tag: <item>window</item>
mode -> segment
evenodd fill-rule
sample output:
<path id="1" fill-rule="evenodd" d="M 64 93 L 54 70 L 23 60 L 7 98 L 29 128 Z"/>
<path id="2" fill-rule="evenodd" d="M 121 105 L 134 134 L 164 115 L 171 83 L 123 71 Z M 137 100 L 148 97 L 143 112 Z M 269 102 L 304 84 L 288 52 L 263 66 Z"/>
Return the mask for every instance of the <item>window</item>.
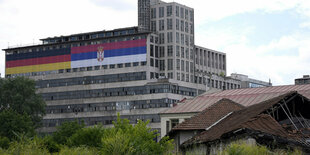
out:
<path id="1" fill-rule="evenodd" d="M 161 57 L 165 57 L 165 47 L 161 46 L 160 48 L 159 46 L 159 54 L 160 52 L 159 56 Z"/>
<path id="2" fill-rule="evenodd" d="M 139 62 L 133 62 L 133 66 L 139 66 Z"/>
<path id="3" fill-rule="evenodd" d="M 152 58 L 150 58 L 150 66 L 154 67 L 154 59 Z"/>
<path id="4" fill-rule="evenodd" d="M 179 57 L 180 55 L 180 46 L 176 46 L 176 56 Z"/>
<path id="5" fill-rule="evenodd" d="M 181 44 L 184 45 L 184 34 L 181 34 Z"/>
<path id="6" fill-rule="evenodd" d="M 179 17 L 179 6 L 176 6 L 176 11 L 175 9 L 176 13 L 176 16 Z"/>
<path id="7" fill-rule="evenodd" d="M 173 37 L 172 39 L 173 33 L 172 32 L 168 32 L 167 35 L 167 43 L 172 43 L 173 41 Z"/>
<path id="8" fill-rule="evenodd" d="M 181 47 L 181 57 L 184 58 L 184 47 Z"/>
<path id="9" fill-rule="evenodd" d="M 189 28 L 188 22 L 185 22 L 185 32 L 187 32 L 188 34 Z"/>
<path id="10" fill-rule="evenodd" d="M 189 63 L 190 62 L 186 61 L 186 72 L 189 72 Z"/>
<path id="11" fill-rule="evenodd" d="M 177 80 L 180 80 L 180 73 L 177 73 Z"/>
<path id="12" fill-rule="evenodd" d="M 164 7 L 159 7 L 159 18 L 164 17 Z"/>
<path id="13" fill-rule="evenodd" d="M 165 29 L 164 22 L 164 20 L 159 20 L 159 29 L 160 31 Z"/>
<path id="14" fill-rule="evenodd" d="M 176 69 L 179 70 L 180 70 L 180 59 L 176 59 Z"/>
<path id="15" fill-rule="evenodd" d="M 190 34 L 194 34 L 194 29 L 193 24 L 190 24 Z"/>
<path id="16" fill-rule="evenodd" d="M 179 26 L 180 28 L 179 23 L 180 25 L 179 19 L 176 19 L 176 30 L 179 30 Z"/>
<path id="17" fill-rule="evenodd" d="M 100 66 L 95 66 L 95 70 L 99 70 L 100 68 Z"/>
<path id="18" fill-rule="evenodd" d="M 165 69 L 165 60 L 160 60 L 160 66 L 159 67 L 160 71 L 166 70 Z"/>
<path id="19" fill-rule="evenodd" d="M 151 21 L 151 31 L 156 31 L 156 21 Z"/>
<path id="20" fill-rule="evenodd" d="M 159 42 L 160 44 L 164 44 L 165 42 L 165 37 L 164 33 L 160 33 L 159 36 Z"/>
<path id="21" fill-rule="evenodd" d="M 187 21 L 188 17 L 188 11 L 189 10 L 185 9 L 185 18 Z"/>
<path id="22" fill-rule="evenodd" d="M 168 73 L 168 77 L 169 79 L 173 79 L 173 73 L 171 72 L 172 73 Z"/>
<path id="23" fill-rule="evenodd" d="M 125 63 L 125 67 L 131 67 L 131 63 Z"/>
<path id="24" fill-rule="evenodd" d="M 180 14 L 181 18 L 184 18 L 184 8 L 181 8 L 180 11 L 181 16 Z"/>
<path id="25" fill-rule="evenodd" d="M 181 60 L 181 71 L 184 71 L 184 60 Z"/>
<path id="26" fill-rule="evenodd" d="M 117 64 L 118 68 L 123 68 L 123 64 Z"/>
<path id="27" fill-rule="evenodd" d="M 115 65 L 113 64 L 112 63 L 109 67 L 113 69 L 114 67 L 115 69 Z"/>
<path id="28" fill-rule="evenodd" d="M 167 53 L 168 56 L 173 56 L 173 47 L 174 46 L 170 45 L 167 47 L 168 53 L 167 51 L 168 55 Z"/>
<path id="29" fill-rule="evenodd" d="M 189 56 L 189 50 L 190 49 L 186 48 L 185 52 L 185 56 L 188 60 Z"/>
<path id="30" fill-rule="evenodd" d="M 156 18 L 156 8 L 152 8 L 151 11 L 151 16 L 152 20 L 154 18 Z"/>
<path id="31" fill-rule="evenodd" d="M 180 37 L 179 32 L 176 32 L 176 43 L 180 43 Z"/>
<path id="32" fill-rule="evenodd" d="M 167 6 L 167 16 L 171 16 L 172 14 L 172 6 L 170 5 L 171 6 Z"/>
<path id="33" fill-rule="evenodd" d="M 190 11 L 190 21 L 193 22 L 194 20 L 194 13 L 191 9 Z"/>
<path id="34" fill-rule="evenodd" d="M 150 56 L 154 56 L 154 45 L 150 45 Z"/>
<path id="35" fill-rule="evenodd" d="M 181 31 L 185 32 L 184 31 L 184 22 L 185 21 L 181 20 Z"/>
<path id="36" fill-rule="evenodd" d="M 173 70 L 173 59 L 168 59 L 168 70 Z M 169 75 L 169 74 L 168 73 L 168 75 Z"/>
<path id="37" fill-rule="evenodd" d="M 194 69 L 194 65 L 193 62 L 190 62 L 190 73 L 193 73 Z"/>
<path id="38" fill-rule="evenodd" d="M 179 124 L 179 120 L 177 119 L 172 119 L 171 122 L 171 128 L 172 128 Z"/>
<path id="39" fill-rule="evenodd" d="M 187 35 L 185 35 L 185 45 L 187 45 L 188 47 L 189 43 L 189 36 Z"/>
<path id="40" fill-rule="evenodd" d="M 174 24 L 172 23 L 172 19 L 167 19 L 167 30 L 172 30 L 172 26 Z"/>

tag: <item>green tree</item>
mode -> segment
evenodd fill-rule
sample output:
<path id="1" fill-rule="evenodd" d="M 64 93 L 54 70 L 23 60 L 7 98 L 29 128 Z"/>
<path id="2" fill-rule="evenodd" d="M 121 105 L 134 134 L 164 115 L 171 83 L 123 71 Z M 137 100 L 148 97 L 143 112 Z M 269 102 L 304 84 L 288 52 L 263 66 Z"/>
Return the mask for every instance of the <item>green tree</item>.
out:
<path id="1" fill-rule="evenodd" d="M 133 126 L 133 125 L 129 124 L 129 120 L 125 119 L 121 119 L 118 115 L 117 121 L 113 122 L 114 126 L 113 128 L 107 129 L 102 139 L 102 143 L 101 152 L 103 154 L 110 154 L 114 155 L 119 154 L 146 154 L 144 155 L 151 154 L 164 154 L 172 150 L 173 150 L 173 140 L 164 139 L 164 140 L 159 142 L 159 143 L 154 140 L 158 135 L 156 130 L 152 130 L 151 128 L 147 127 L 148 121 L 146 122 L 139 120 L 137 124 Z"/>
<path id="2" fill-rule="evenodd" d="M 53 134 L 53 140 L 59 144 L 67 144 L 69 138 L 84 127 L 84 123 L 79 124 L 77 120 L 76 121 L 70 122 L 65 122 L 61 125 L 57 127 L 57 131 L 54 133 Z"/>
<path id="3" fill-rule="evenodd" d="M 101 140 L 104 134 L 105 129 L 104 129 L 102 125 L 96 125 L 96 126 L 84 128 L 80 130 L 79 130 L 69 138 L 68 143 L 70 146 L 74 146 L 76 147 L 80 146 L 95 147 L 99 148 L 101 145 Z"/>
<path id="4" fill-rule="evenodd" d="M 29 115 L 34 124 L 34 127 L 37 128 L 42 118 L 45 113 L 45 107 L 46 105 L 44 101 L 40 95 L 36 94 L 35 83 L 35 81 L 27 78 L 21 77 L 16 77 L 18 78 L 1 79 L 0 77 L 0 112 L 11 109 L 21 115 L 25 115 L 23 114 Z"/>
<path id="5" fill-rule="evenodd" d="M 1 112 L 0 113 L 0 136 L 5 137 L 6 137 L 12 140 L 12 139 L 17 138 L 16 135 L 17 134 L 25 134 L 31 136 L 33 136 L 35 132 L 34 133 L 34 128 L 33 123 L 31 119 L 28 115 L 24 114 L 22 115 L 11 109 L 7 110 L 5 110 Z"/>

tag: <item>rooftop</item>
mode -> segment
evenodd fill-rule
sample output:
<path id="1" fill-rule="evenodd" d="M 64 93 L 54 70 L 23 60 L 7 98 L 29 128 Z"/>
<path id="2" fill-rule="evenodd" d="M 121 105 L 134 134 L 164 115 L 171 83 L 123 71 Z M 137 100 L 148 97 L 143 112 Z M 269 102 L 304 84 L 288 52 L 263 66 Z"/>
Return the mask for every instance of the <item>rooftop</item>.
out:
<path id="1" fill-rule="evenodd" d="M 224 98 L 229 99 L 246 107 L 260 103 L 267 100 L 278 96 L 283 95 L 292 91 L 296 91 L 300 94 L 310 99 L 310 83 L 305 85 L 298 85 L 276 86 L 271 87 L 251 88 L 239 89 L 227 90 L 223 91 L 209 94 L 203 94 L 183 104 L 179 104 L 176 106 L 165 111 L 160 114 L 165 114 L 186 113 L 196 113 L 200 112 L 214 104 L 220 100 Z"/>

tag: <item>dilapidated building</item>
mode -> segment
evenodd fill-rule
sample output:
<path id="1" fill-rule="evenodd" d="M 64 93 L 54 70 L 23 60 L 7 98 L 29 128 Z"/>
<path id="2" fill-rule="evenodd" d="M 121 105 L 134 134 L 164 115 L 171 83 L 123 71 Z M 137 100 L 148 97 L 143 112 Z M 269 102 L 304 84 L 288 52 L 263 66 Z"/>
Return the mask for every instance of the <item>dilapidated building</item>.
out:
<path id="1" fill-rule="evenodd" d="M 301 86 L 285 86 L 262 88 L 232 90 L 203 95 L 195 98 L 190 101 L 166 111 L 180 110 L 180 107 L 190 106 L 189 102 L 191 102 L 191 107 L 188 107 L 187 111 L 204 107 L 202 110 L 192 117 L 175 126 L 168 134 L 170 137 L 175 139 L 177 148 L 185 152 L 208 154 L 212 154 L 217 153 L 222 150 L 224 146 L 229 144 L 233 141 L 240 140 L 250 140 L 273 149 L 277 148 L 284 149 L 289 149 L 298 147 L 309 153 L 310 142 L 310 116 L 309 85 Z"/>

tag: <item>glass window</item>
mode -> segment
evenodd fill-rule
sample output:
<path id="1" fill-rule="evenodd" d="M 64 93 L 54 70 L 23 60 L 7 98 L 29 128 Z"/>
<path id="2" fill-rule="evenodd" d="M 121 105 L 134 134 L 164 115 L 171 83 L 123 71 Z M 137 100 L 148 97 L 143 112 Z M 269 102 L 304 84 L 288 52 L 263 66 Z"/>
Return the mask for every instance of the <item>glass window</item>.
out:
<path id="1" fill-rule="evenodd" d="M 159 7 L 159 18 L 164 17 L 164 7 Z"/>
<path id="2" fill-rule="evenodd" d="M 168 70 L 173 70 L 173 59 L 168 59 Z M 169 75 L 169 74 L 168 73 L 168 75 Z"/>
<path id="3" fill-rule="evenodd" d="M 167 47 L 168 53 L 167 55 L 169 56 L 173 56 L 173 47 L 174 46 L 170 45 Z"/>
<path id="4" fill-rule="evenodd" d="M 171 6 L 167 6 L 167 16 L 171 16 L 172 14 L 172 6 L 170 5 Z"/>

